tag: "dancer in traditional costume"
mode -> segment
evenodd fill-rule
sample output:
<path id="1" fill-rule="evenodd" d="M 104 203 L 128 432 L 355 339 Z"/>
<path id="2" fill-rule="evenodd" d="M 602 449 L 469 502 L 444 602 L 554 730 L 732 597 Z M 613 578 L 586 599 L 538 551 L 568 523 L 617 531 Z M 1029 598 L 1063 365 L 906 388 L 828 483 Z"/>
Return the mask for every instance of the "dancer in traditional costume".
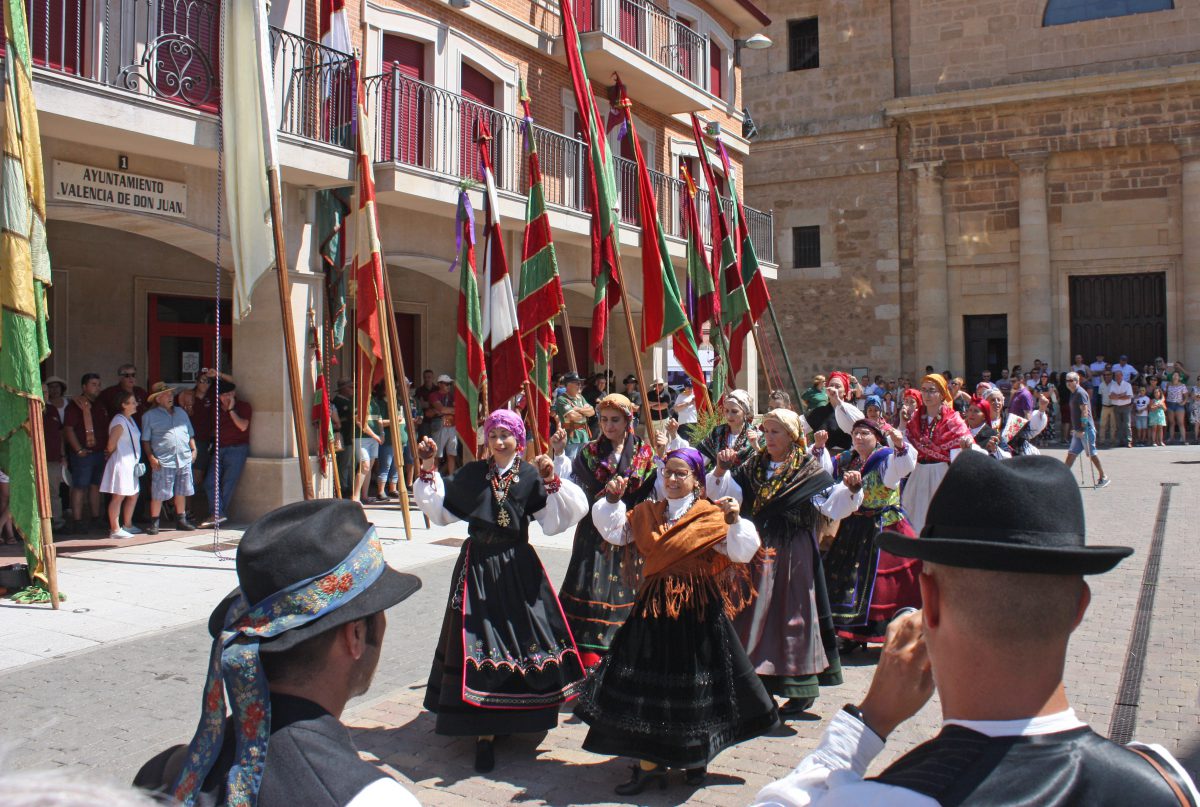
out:
<path id="1" fill-rule="evenodd" d="M 852 426 L 853 449 L 833 457 L 834 478 L 853 492 L 861 488 L 863 496 L 860 508 L 840 522 L 837 534 L 823 559 L 833 620 L 844 651 L 869 643 L 883 643 L 887 626 L 898 610 L 908 607 L 921 608 L 921 597 L 919 585 L 920 560 L 898 557 L 876 547 L 874 538 L 884 529 L 916 537 L 900 506 L 900 484 L 916 466 L 917 452 L 899 432 L 890 429 L 886 432 L 875 422 L 865 418 Z"/>
<path id="2" fill-rule="evenodd" d="M 970 433 L 970 439 L 982 450 L 997 459 L 1008 459 L 1011 455 L 1000 445 L 1000 437 L 992 423 L 992 407 L 990 402 L 984 398 L 976 396 L 971 398 L 964 417 Z"/>
<path id="3" fill-rule="evenodd" d="M 628 481 L 622 476 L 613 477 L 592 509 L 593 520 L 606 541 L 619 546 L 635 542 L 645 562 L 634 610 L 615 635 L 608 653 L 582 687 L 575 713 L 590 726 L 583 748 L 596 753 L 637 758 L 630 781 L 616 787 L 617 794 L 633 796 L 652 784 L 667 787 L 667 768 L 685 768 L 688 785 L 703 784 L 707 764 L 726 747 L 768 732 L 780 722 L 774 702 L 761 683 L 730 621 L 753 597 L 749 563 L 758 553 L 760 542 L 753 522 L 739 518 L 739 503 L 730 497 L 711 502 L 702 497 L 705 472 L 704 457 L 692 447 L 668 451 L 662 470 L 664 498 L 644 501 L 628 511 L 622 498 Z"/>
<path id="4" fill-rule="evenodd" d="M 576 527 L 571 558 L 560 591 L 562 605 L 586 668 L 592 668 L 608 649 L 614 635 L 633 607 L 640 575 L 641 560 L 634 547 L 616 547 L 605 541 L 595 527 L 589 510 Z M 634 405 L 625 395 L 614 393 L 599 399 L 596 406 L 601 437 L 584 445 L 573 463 L 554 446 L 556 468 L 561 477 L 572 479 L 582 490 L 589 506 L 602 496 L 604 488 L 611 479 L 619 476 L 627 481 L 623 499 L 627 507 L 634 507 L 654 491 L 657 479 L 654 449 L 632 431 Z"/>
<path id="5" fill-rule="evenodd" d="M 952 406 L 952 399 L 945 379 L 941 374 L 931 373 L 923 377 L 919 385 L 920 403 L 914 407 L 906 400 L 905 408 L 907 415 L 901 417 L 901 428 L 918 453 L 918 465 L 905 482 L 902 492 L 901 504 L 913 529 L 919 535 L 924 526 L 929 503 L 951 463 L 962 450 L 963 437 L 970 437 L 970 431 L 962 417 Z"/>
<path id="6" fill-rule="evenodd" d="M 832 478 L 833 467 L 828 451 L 823 450 L 827 436 L 823 431 L 814 434 L 814 453 L 808 455 L 800 448 L 801 428 L 799 416 L 791 410 L 768 411 L 761 424 L 765 446 L 748 461 L 733 469 L 736 457 L 731 450 L 719 455 L 717 469 L 706 478 L 710 500 L 730 496 L 739 501 L 757 528 L 770 559 L 755 570 L 756 600 L 733 621 L 751 660 L 769 693 L 789 699 L 779 711 L 784 717 L 798 715 L 813 705 L 821 687 L 842 683 L 841 667 L 819 550 L 820 536 L 829 532 L 833 522 L 853 513 L 862 504 L 862 491 L 853 492 Z"/>
<path id="7" fill-rule="evenodd" d="M 1028 412 L 1028 418 L 1010 412 L 1004 420 L 1002 427 L 998 429 L 1001 445 L 1010 456 L 1039 455 L 1040 451 L 1033 442 L 1047 427 L 1049 420 L 1048 409 L 1051 401 L 1042 394 L 1038 399 L 1038 408 Z"/>
<path id="8" fill-rule="evenodd" d="M 861 411 L 848 401 L 851 388 L 850 375 L 840 371 L 834 371 L 829 374 L 826 384 L 827 404 L 812 409 L 801 418 L 802 432 L 806 434 L 824 431 L 828 434 L 828 446 L 839 451 L 850 449 L 852 443 L 849 431 L 853 424 L 865 416 Z"/>
<path id="9" fill-rule="evenodd" d="M 437 714 L 437 734 L 478 737 L 475 768 L 484 773 L 494 767 L 494 735 L 545 731 L 557 725 L 558 706 L 574 697 L 585 670 L 555 592 L 528 538 L 529 523 L 536 518 L 546 534 L 559 534 L 577 523 L 587 511 L 587 500 L 576 485 L 556 475 L 550 458 L 542 454 L 531 465 L 519 457 L 526 443 L 523 420 L 512 410 L 495 410 L 484 425 L 492 458 L 468 463 L 447 484 L 435 470 L 437 445 L 428 437 L 419 446 L 421 473 L 413 491 L 418 504 L 432 523 L 442 526 L 462 520 L 468 523 L 468 535 L 453 571 L 451 589 L 424 701 L 425 708 Z"/>
<path id="10" fill-rule="evenodd" d="M 732 449 L 738 453 L 738 465 L 757 451 L 758 447 L 759 433 L 753 426 L 754 411 L 750 396 L 745 390 L 736 389 L 729 392 L 724 396 L 723 407 L 725 422 L 715 427 L 696 447 L 705 458 L 709 471 L 715 466 L 718 453 L 725 449 Z"/>

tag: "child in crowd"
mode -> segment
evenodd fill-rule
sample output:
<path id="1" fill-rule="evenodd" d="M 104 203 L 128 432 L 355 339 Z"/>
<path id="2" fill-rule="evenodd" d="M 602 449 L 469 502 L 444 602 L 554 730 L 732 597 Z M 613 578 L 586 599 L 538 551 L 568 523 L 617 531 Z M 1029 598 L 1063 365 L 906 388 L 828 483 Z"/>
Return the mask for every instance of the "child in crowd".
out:
<path id="1" fill-rule="evenodd" d="M 1138 445 L 1143 446 L 1148 443 L 1148 413 L 1150 402 L 1145 385 L 1139 385 L 1138 390 L 1138 396 L 1134 401 L 1134 419 L 1135 439 Z"/>
<path id="2" fill-rule="evenodd" d="M 1161 387 L 1155 386 L 1150 393 L 1149 416 L 1148 420 L 1150 444 L 1156 446 L 1165 446 L 1164 435 L 1164 430 L 1166 426 L 1166 400 Z"/>

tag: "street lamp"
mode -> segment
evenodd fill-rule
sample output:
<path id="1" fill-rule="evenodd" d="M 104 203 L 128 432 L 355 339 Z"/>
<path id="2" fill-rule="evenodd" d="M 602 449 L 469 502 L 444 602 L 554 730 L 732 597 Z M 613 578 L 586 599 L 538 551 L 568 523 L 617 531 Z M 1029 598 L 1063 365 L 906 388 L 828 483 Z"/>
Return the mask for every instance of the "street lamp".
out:
<path id="1" fill-rule="evenodd" d="M 742 49 L 759 50 L 764 50 L 773 46 L 773 41 L 763 33 L 758 32 L 745 39 L 735 39 L 735 65 L 740 66 L 740 53 Z"/>

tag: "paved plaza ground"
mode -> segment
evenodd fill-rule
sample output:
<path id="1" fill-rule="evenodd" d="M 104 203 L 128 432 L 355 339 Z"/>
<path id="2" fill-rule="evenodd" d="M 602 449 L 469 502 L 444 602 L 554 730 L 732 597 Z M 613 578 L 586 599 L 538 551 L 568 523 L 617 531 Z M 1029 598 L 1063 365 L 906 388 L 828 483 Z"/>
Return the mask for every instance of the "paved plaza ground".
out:
<path id="1" fill-rule="evenodd" d="M 65 548 L 60 560 L 61 587 L 70 597 L 60 612 L 0 600 L 0 764 L 23 768 L 75 767 L 91 776 L 127 781 L 144 760 L 167 745 L 187 741 L 196 723 L 209 642 L 204 623 L 212 607 L 236 582 L 231 555 L 240 531 L 221 530 L 221 552 L 213 552 L 213 533 L 161 534 L 157 541 L 116 548 Z M 1107 735 L 1117 702 L 1133 720 L 1133 737 L 1171 748 L 1195 777 L 1200 770 L 1200 628 L 1195 617 L 1199 603 L 1200 552 L 1195 524 L 1200 523 L 1200 447 L 1106 450 L 1101 455 L 1114 481 L 1106 490 L 1084 489 L 1089 543 L 1133 545 L 1136 554 L 1108 575 L 1091 579 L 1094 603 L 1072 643 L 1067 673 L 1068 693 L 1082 718 Z M 426 529 L 414 513 L 414 541 L 404 541 L 401 516 L 394 508 L 371 508 L 391 564 L 422 578 L 423 590 L 391 610 L 381 665 L 371 692 L 351 704 L 345 717 L 363 754 L 409 786 L 424 804 L 618 804 L 611 787 L 627 777 L 628 761 L 591 755 L 580 748 L 586 728 L 565 711 L 558 729 L 545 735 L 512 738 L 497 745 L 497 769 L 485 778 L 474 773 L 471 741 L 434 735 L 432 718 L 419 707 L 447 593 L 450 571 L 466 531 L 463 525 Z M 644 793 L 635 804 L 747 805 L 762 784 L 787 772 L 815 744 L 825 720 L 844 703 L 858 701 L 867 689 L 877 652 L 866 652 L 845 658 L 845 684 L 822 694 L 811 719 L 792 722 L 776 734 L 727 750 L 713 763 L 707 788 L 686 788 L 680 774 L 670 790 Z M 937 730 L 939 712 L 936 700 L 896 732 L 873 771 Z M 570 536 L 537 536 L 533 540 L 555 584 L 561 579 L 569 556 Z M 1152 605 L 1144 657 L 1130 653 L 1139 603 Z M 1167 500 L 1157 575 L 1145 572 L 1165 496 Z"/>

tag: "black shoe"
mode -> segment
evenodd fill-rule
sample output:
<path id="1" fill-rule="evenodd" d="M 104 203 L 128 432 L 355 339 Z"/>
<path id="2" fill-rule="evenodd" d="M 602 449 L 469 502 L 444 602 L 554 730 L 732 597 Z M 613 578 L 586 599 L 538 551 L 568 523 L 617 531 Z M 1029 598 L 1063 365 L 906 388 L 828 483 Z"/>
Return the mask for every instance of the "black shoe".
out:
<path id="1" fill-rule="evenodd" d="M 866 643 L 840 637 L 838 639 L 838 649 L 840 655 L 850 655 L 860 649 L 865 649 Z"/>
<path id="2" fill-rule="evenodd" d="M 699 787 L 705 783 L 707 778 L 707 766 L 701 766 L 703 767 L 687 769 L 685 776 L 685 782 L 688 786 Z"/>
<path id="3" fill-rule="evenodd" d="M 657 783 L 660 789 L 666 789 L 668 783 L 667 778 L 667 770 L 661 766 L 648 771 L 643 769 L 640 764 L 634 764 L 632 768 L 632 776 L 628 782 L 618 785 L 614 788 L 614 792 L 619 795 L 632 795 L 641 794 L 651 783 Z"/>
<path id="4" fill-rule="evenodd" d="M 197 528 L 188 518 L 186 514 L 185 514 L 176 519 L 176 529 L 182 531 L 195 531 Z"/>
<path id="5" fill-rule="evenodd" d="M 495 764 L 494 753 L 494 740 L 479 739 L 476 745 L 476 754 L 474 766 L 475 770 L 480 773 L 484 773 L 491 772 L 494 768 Z"/>
<path id="6" fill-rule="evenodd" d="M 805 713 L 814 705 L 816 698 L 789 698 L 787 702 L 779 708 L 780 715 L 785 717 L 790 716 L 796 716 Z"/>
<path id="7" fill-rule="evenodd" d="M 159 518 L 154 518 L 149 521 L 144 530 L 147 535 L 157 535 L 159 532 Z"/>

